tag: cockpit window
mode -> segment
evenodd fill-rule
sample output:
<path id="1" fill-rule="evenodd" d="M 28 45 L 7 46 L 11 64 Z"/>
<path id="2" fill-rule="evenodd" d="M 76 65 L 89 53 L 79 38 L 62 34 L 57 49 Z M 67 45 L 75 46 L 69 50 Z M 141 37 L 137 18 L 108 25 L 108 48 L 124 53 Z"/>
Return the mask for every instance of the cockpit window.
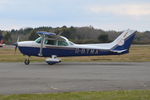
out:
<path id="1" fill-rule="evenodd" d="M 56 40 L 45 40 L 45 44 L 52 45 L 56 45 Z"/>

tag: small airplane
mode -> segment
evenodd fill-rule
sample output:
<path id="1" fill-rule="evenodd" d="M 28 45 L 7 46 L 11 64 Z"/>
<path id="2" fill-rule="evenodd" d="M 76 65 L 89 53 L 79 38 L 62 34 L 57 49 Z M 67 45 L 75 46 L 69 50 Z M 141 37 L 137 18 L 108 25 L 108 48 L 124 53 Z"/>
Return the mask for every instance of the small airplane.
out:
<path id="1" fill-rule="evenodd" d="M 61 59 L 57 57 L 61 57 L 78 56 L 94 56 L 113 55 L 119 55 L 129 53 L 129 49 L 133 40 L 135 36 L 136 31 L 132 30 L 126 30 L 116 39 L 112 42 L 111 43 L 95 44 L 76 44 L 70 41 L 65 37 L 64 37 L 59 34 L 48 32 L 38 32 L 36 33 L 40 36 L 34 41 L 28 41 L 20 42 L 17 40 L 15 52 L 18 47 L 19 49 L 22 54 L 27 56 L 27 57 L 24 62 L 27 65 L 31 64 L 30 63 L 30 57 L 32 56 L 45 57 L 49 57 L 44 61 L 50 65 L 51 65 L 62 62 L 61 61 Z"/>
<path id="2" fill-rule="evenodd" d="M 6 46 L 5 45 L 5 43 L 4 45 L 2 41 L 0 41 L 0 47 Z"/>
<path id="3" fill-rule="evenodd" d="M 0 36 L 0 47 L 1 47 L 5 46 L 4 41 L 2 36 Z"/>

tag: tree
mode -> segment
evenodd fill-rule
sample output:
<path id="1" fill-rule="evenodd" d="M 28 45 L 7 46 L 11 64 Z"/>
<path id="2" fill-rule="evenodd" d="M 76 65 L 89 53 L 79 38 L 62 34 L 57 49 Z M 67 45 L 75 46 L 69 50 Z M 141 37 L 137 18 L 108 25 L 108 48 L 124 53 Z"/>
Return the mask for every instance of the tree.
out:
<path id="1" fill-rule="evenodd" d="M 108 36 L 108 34 L 102 34 L 98 36 L 98 40 L 101 42 L 105 43 L 109 41 Z"/>
<path id="2" fill-rule="evenodd" d="M 0 29 L 0 42 L 3 38 L 2 31 Z"/>
<path id="3" fill-rule="evenodd" d="M 7 32 L 4 37 L 5 43 L 11 43 L 12 42 L 12 38 L 10 33 L 8 32 Z"/>
<path id="4" fill-rule="evenodd" d="M 39 37 L 35 30 L 34 30 L 32 31 L 31 32 L 29 38 L 29 40 L 34 40 Z"/>

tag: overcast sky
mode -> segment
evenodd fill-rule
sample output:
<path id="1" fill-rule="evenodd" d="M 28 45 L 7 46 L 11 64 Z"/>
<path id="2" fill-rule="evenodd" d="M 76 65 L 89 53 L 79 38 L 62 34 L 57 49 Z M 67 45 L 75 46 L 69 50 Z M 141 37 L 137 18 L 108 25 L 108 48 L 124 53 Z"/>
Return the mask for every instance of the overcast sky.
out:
<path id="1" fill-rule="evenodd" d="M 124 30 L 130 28 L 130 29 L 134 29 L 140 31 L 145 31 L 150 30 L 150 0 L 0 0 L 0 29 L 2 30 L 21 29 L 19 28 L 34 27 L 45 26 L 60 27 L 64 25 L 69 26 L 75 26 L 79 27 L 84 26 L 90 26 L 90 25 L 96 28 L 107 30 Z"/>

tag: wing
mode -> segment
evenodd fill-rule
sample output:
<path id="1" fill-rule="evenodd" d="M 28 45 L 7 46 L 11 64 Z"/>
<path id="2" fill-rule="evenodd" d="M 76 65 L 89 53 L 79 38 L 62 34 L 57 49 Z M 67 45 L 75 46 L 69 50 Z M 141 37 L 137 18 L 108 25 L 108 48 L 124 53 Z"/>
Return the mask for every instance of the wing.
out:
<path id="1" fill-rule="evenodd" d="M 47 36 L 56 36 L 56 33 L 46 32 L 42 31 L 44 32 L 40 31 L 36 33 L 39 35 L 42 36 L 44 35 Z"/>

